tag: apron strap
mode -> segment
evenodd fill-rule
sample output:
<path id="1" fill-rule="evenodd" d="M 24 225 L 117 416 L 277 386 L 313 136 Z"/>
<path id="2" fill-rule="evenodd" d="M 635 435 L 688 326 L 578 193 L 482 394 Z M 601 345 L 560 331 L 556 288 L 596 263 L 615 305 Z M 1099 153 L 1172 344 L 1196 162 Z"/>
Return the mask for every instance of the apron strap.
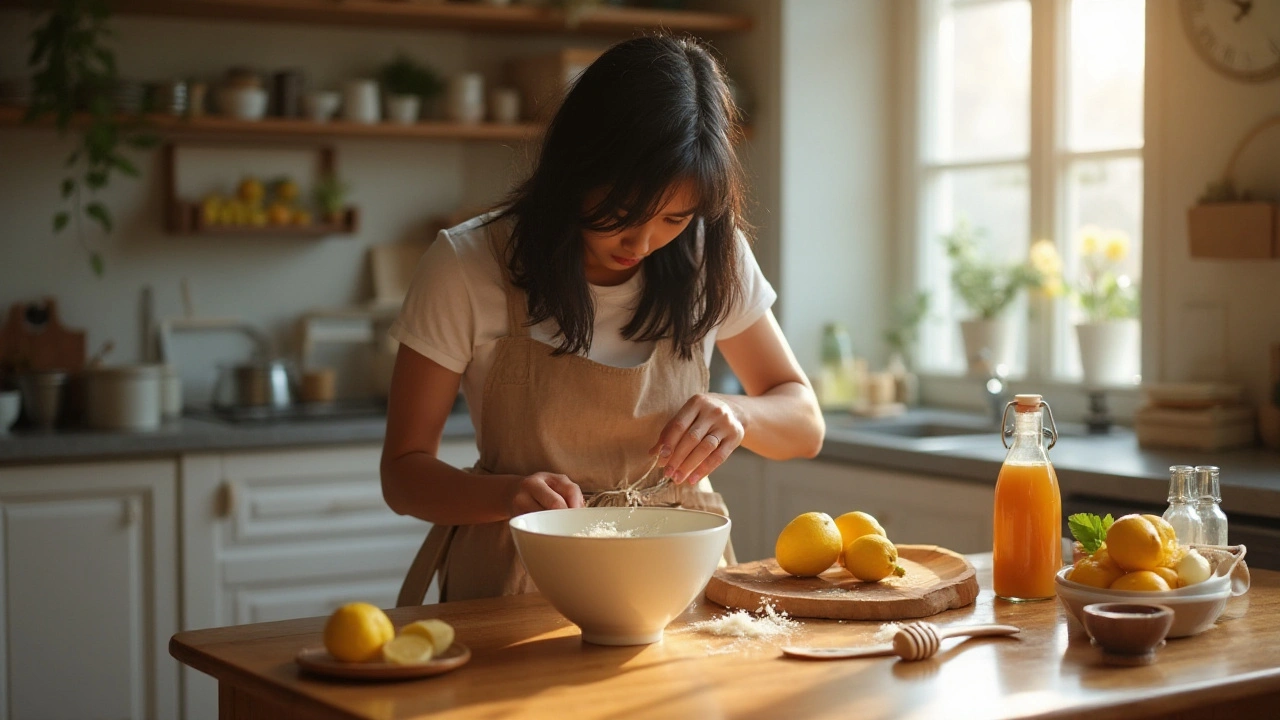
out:
<path id="1" fill-rule="evenodd" d="M 456 526 L 433 525 L 412 563 L 402 584 L 395 607 L 418 606 L 422 605 L 433 578 L 443 570 L 444 562 L 457 529 Z"/>
<path id="2" fill-rule="evenodd" d="M 486 227 L 491 251 L 497 262 L 501 274 L 506 303 L 510 337 L 528 337 L 530 333 L 527 323 L 527 296 L 523 291 L 513 285 L 509 274 L 507 252 L 509 248 L 509 238 L 505 239 L 495 232 L 495 227 L 499 223 L 490 223 Z"/>

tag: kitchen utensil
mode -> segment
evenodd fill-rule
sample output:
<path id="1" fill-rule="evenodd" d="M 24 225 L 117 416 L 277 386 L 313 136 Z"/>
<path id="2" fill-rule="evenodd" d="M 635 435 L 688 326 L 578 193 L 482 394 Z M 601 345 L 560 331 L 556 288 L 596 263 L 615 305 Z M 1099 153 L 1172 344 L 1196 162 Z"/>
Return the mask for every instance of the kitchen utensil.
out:
<path id="1" fill-rule="evenodd" d="M 287 408 L 293 403 L 296 392 L 292 369 L 285 360 L 270 360 L 241 364 L 219 366 L 219 377 L 215 384 L 213 405 L 217 408 L 262 407 Z"/>
<path id="2" fill-rule="evenodd" d="M 114 431 L 149 431 L 157 429 L 160 425 L 162 410 L 162 387 L 163 367 L 157 364 L 140 364 L 109 367 L 94 367 L 86 370 L 86 403 L 88 424 L 95 429 Z"/>
<path id="3" fill-rule="evenodd" d="M 22 403 L 30 420 L 38 430 L 53 431 L 61 417 L 68 375 L 60 370 L 20 374 L 18 380 L 22 396 Z"/>
<path id="4" fill-rule="evenodd" d="M 1020 628 L 1006 625 L 987 625 L 957 626 L 942 628 L 930 622 L 915 622 L 903 626 L 895 633 L 892 644 L 863 647 L 785 647 L 781 649 L 783 654 L 792 657 L 821 660 L 872 657 L 896 655 L 906 661 L 917 661 L 929 658 L 938 652 L 942 640 L 954 637 L 1006 636 L 1020 633 Z"/>
<path id="5" fill-rule="evenodd" d="M 718 569 L 706 586 L 707 599 L 726 607 L 754 612 L 765 600 L 794 617 L 805 617 L 850 620 L 890 620 L 927 617 L 949 609 L 967 606 L 977 598 L 979 588 L 974 567 L 960 554 L 933 545 L 898 545 L 899 563 L 906 571 L 903 577 L 892 577 L 879 582 L 860 582 L 841 567 L 835 567 L 816 577 L 798 578 L 785 573 L 773 558 Z"/>
<path id="6" fill-rule="evenodd" d="M 583 641 L 606 645 L 639 645 L 660 641 L 665 627 L 699 595 L 724 553 L 732 524 L 728 518 L 711 513 L 674 508 L 641 507 L 637 508 L 585 508 L 543 511 L 518 516 L 508 521 L 516 548 L 537 589 L 562 615 L 581 628 Z M 607 522 L 622 533 L 633 533 L 631 537 L 587 537 L 586 532 Z"/>
<path id="7" fill-rule="evenodd" d="M 1145 665 L 1154 662 L 1156 649 L 1163 646 L 1174 621 L 1174 610 L 1164 605 L 1140 603 L 1096 603 L 1085 606 L 1083 610 L 1083 623 L 1092 640 L 1103 649 L 1104 658 L 1108 663 L 1124 665 Z"/>
<path id="8" fill-rule="evenodd" d="M 336 660 L 321 646 L 305 648 L 296 653 L 295 660 L 299 667 L 310 673 L 337 678 L 363 680 L 393 680 L 426 677 L 448 672 L 466 664 L 471 659 L 471 652 L 465 644 L 454 642 L 446 651 L 425 664 L 399 665 L 383 662 L 352 663 Z"/>
<path id="9" fill-rule="evenodd" d="M 8 435 L 11 428 L 19 417 L 21 409 L 21 393 L 16 390 L 5 390 L 0 392 L 0 436 Z"/>
<path id="10" fill-rule="evenodd" d="M 1174 638 L 1195 635 L 1211 627 L 1223 612 L 1229 599 L 1247 592 L 1250 582 L 1248 567 L 1242 562 L 1246 551 L 1245 545 L 1223 547 L 1194 546 L 1209 561 L 1214 573 L 1208 580 L 1176 590 L 1147 592 L 1100 589 L 1067 580 L 1066 576 L 1073 568 L 1065 566 L 1055 577 L 1056 596 L 1072 618 L 1083 624 L 1083 610 L 1086 605 L 1111 602 L 1130 603 L 1157 603 L 1168 607 L 1174 612 L 1174 620 L 1167 637 Z"/>
<path id="11" fill-rule="evenodd" d="M 655 455 L 647 470 L 638 478 L 617 489 L 597 492 L 589 496 L 586 501 L 586 507 L 618 506 L 627 507 L 636 507 L 644 505 L 646 499 L 653 496 L 666 489 L 670 484 L 670 479 L 664 476 L 655 483 L 646 487 L 645 483 L 658 467 L 659 456 Z"/>
<path id="12" fill-rule="evenodd" d="M 75 372 L 84 367 L 86 354 L 85 332 L 66 329 L 60 322 L 56 299 L 47 298 L 41 303 L 16 303 L 11 306 L 5 325 L 0 331 L 0 367 L 8 367 L 18 371 L 42 372 L 47 371 Z"/>

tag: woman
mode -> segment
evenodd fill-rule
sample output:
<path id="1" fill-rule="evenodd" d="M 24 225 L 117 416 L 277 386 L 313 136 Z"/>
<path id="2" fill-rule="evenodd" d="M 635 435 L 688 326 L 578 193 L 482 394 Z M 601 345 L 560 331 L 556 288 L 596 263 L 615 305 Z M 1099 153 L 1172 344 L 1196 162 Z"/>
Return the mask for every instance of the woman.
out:
<path id="1" fill-rule="evenodd" d="M 690 40 L 648 36 L 610 48 L 579 77 L 548 128 L 536 170 L 500 210 L 442 232 L 423 258 L 391 335 L 401 343 L 394 369 L 381 471 L 385 499 L 392 509 L 436 524 L 402 589 L 400 604 L 419 603 L 436 568 L 440 567 L 442 599 L 456 600 L 532 591 L 514 550 L 506 522 L 512 516 L 545 509 L 581 507 L 590 495 L 641 479 L 652 486 L 662 474 L 675 483 L 648 501 L 726 513 L 705 478 L 740 445 L 773 460 L 817 455 L 825 429 L 813 392 L 769 309 L 776 297 L 747 247 L 742 217 L 743 179 L 733 146 L 734 114 L 722 71 L 707 51 Z M 436 459 L 442 430 L 460 385 L 469 402 L 481 459 L 470 473 Z M 749 395 L 708 394 L 708 365 L 717 346 Z"/>

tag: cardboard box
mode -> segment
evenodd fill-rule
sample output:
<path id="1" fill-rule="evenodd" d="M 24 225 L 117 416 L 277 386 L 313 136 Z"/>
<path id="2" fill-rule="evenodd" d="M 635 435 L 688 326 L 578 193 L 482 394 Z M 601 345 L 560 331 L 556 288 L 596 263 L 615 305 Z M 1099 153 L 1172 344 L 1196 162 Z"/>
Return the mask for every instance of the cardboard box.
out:
<path id="1" fill-rule="evenodd" d="M 582 71 L 598 58 L 604 51 L 600 49 L 566 48 L 544 55 L 514 59 L 508 62 L 508 73 L 512 82 L 520 90 L 522 115 L 525 119 L 543 121 L 549 120 L 559 106 L 565 91 Z"/>
<path id="2" fill-rule="evenodd" d="M 1263 259 L 1280 258 L 1280 229 L 1277 222 L 1277 205 L 1269 202 L 1247 202 L 1215 203 L 1192 206 L 1188 211 L 1188 233 L 1192 257 L 1212 259 Z"/>

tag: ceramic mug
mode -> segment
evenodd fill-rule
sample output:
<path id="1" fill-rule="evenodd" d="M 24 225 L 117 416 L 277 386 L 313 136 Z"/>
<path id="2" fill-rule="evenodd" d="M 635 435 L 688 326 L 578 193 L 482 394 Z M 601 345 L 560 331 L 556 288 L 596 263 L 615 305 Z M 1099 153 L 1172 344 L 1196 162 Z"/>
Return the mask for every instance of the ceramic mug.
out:
<path id="1" fill-rule="evenodd" d="M 450 79 L 447 92 L 446 111 L 450 120 L 465 124 L 476 124 L 483 120 L 485 113 L 484 80 L 480 73 L 462 73 Z"/>
<path id="2" fill-rule="evenodd" d="M 341 101 L 340 93 L 333 91 L 313 91 L 303 96 L 303 114 L 315 122 L 322 123 L 330 121 L 337 111 Z"/>
<path id="3" fill-rule="evenodd" d="M 514 124 L 520 121 L 520 95 L 517 89 L 506 87 L 492 89 L 490 96 L 490 113 L 492 121 L 499 124 Z"/>

